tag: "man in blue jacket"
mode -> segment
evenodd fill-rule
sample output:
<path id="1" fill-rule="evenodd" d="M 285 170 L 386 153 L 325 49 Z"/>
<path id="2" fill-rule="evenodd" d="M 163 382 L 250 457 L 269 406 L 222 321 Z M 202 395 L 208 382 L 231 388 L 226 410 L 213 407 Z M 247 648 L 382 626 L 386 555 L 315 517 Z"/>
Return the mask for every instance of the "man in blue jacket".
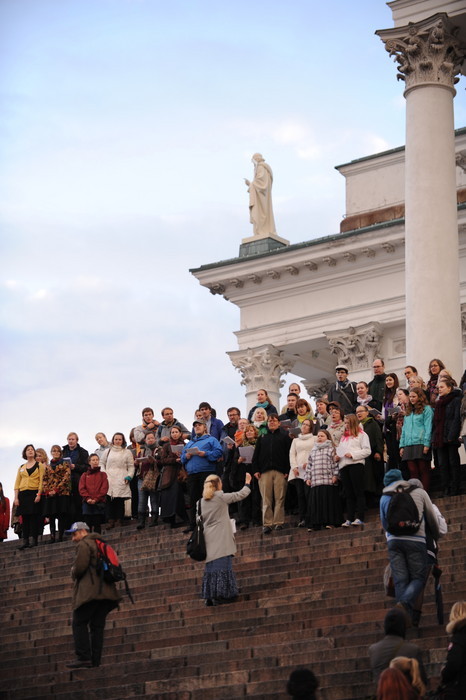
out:
<path id="1" fill-rule="evenodd" d="M 190 500 L 190 509 L 188 510 L 189 520 L 189 527 L 187 531 L 194 531 L 196 512 L 196 503 L 201 498 L 205 479 L 210 474 L 217 472 L 217 461 L 222 458 L 223 452 L 220 442 L 214 437 L 207 432 L 206 420 L 198 419 L 193 422 L 193 430 L 194 436 L 185 446 L 181 455 L 181 462 L 186 468 L 188 474 L 187 483 L 187 488 Z"/>

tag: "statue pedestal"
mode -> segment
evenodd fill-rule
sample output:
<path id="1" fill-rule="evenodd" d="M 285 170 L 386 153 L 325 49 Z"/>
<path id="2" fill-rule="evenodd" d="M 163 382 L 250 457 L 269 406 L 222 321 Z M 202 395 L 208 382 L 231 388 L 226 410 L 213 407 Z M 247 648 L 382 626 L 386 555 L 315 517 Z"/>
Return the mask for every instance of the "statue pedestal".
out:
<path id="1" fill-rule="evenodd" d="M 239 257 L 243 257 L 260 254 L 267 254 L 273 250 L 280 249 L 289 245 L 289 241 L 275 234 L 266 237 L 258 236 L 253 236 L 243 239 L 239 249 Z"/>

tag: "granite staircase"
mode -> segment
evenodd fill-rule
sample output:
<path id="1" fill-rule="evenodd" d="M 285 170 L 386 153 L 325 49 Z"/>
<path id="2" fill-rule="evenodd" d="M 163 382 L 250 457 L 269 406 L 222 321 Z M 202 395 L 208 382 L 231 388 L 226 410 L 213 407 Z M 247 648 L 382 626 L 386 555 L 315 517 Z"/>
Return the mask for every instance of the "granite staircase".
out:
<path id="1" fill-rule="evenodd" d="M 203 567 L 185 556 L 186 535 L 165 525 L 137 532 L 134 523 L 110 532 L 107 539 L 117 550 L 126 570 L 136 604 L 132 605 L 126 596 L 120 608 L 108 617 L 102 665 L 97 669 L 66 670 L 65 663 L 73 659 L 70 614 L 71 581 L 68 574 L 75 553 L 72 542 L 46 544 L 47 538 L 36 548 L 20 552 L 16 541 L 0 544 L 0 598 L 1 602 L 0 699 L 68 700 L 150 698 L 165 700 L 212 700 L 248 698 L 274 700 L 287 697 L 284 691 L 289 673 L 298 666 L 310 667 L 320 679 L 322 700 L 349 700 L 366 698 L 374 692 L 366 647 L 381 638 L 384 613 L 394 600 L 385 598 L 381 577 L 387 559 L 385 540 L 375 511 L 371 511 L 364 529 L 356 528 L 311 533 L 288 524 L 285 530 L 264 536 L 259 527 L 237 533 L 238 552 L 234 564 L 242 594 L 236 603 L 207 609 L 199 597 Z M 466 597 L 466 541 L 464 537 L 466 495 L 436 501 L 449 523 L 449 533 L 441 542 L 440 560 L 446 620 L 452 603 Z M 420 628 L 408 631 L 408 637 L 425 649 L 428 674 L 435 680 L 444 659 L 447 640 L 444 627 L 437 623 L 432 580 L 429 581 Z"/>

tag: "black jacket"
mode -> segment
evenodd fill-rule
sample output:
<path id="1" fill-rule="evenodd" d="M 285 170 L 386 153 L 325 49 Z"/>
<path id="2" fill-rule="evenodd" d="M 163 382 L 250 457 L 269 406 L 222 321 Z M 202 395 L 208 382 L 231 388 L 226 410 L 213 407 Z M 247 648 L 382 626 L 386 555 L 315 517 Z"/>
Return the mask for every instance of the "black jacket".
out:
<path id="1" fill-rule="evenodd" d="M 254 473 L 258 472 L 263 473 L 267 471 L 275 470 L 288 475 L 290 468 L 289 454 L 290 450 L 291 440 L 287 432 L 279 428 L 273 432 L 269 430 L 267 433 L 259 438 L 256 444 L 252 464 Z"/>
<path id="2" fill-rule="evenodd" d="M 466 697 L 466 619 L 458 622 L 454 631 L 448 650 L 446 663 L 441 673 L 442 682 L 449 684 L 456 683 L 457 696 L 458 700 L 462 699 Z"/>

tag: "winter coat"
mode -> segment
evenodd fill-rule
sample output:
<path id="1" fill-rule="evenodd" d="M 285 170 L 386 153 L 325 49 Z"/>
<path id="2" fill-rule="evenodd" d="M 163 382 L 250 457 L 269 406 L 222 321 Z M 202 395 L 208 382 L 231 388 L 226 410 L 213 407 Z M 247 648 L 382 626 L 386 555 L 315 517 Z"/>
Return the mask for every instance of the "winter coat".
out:
<path id="1" fill-rule="evenodd" d="M 9 528 L 10 524 L 10 500 L 4 496 L 4 503 L 0 502 L 0 539 L 7 539 L 7 532 Z"/>
<path id="2" fill-rule="evenodd" d="M 107 474 L 109 486 L 108 491 L 108 496 L 112 498 L 131 498 L 130 482 L 134 474 L 134 461 L 132 453 L 126 448 L 119 446 L 112 445 L 107 453 L 104 457 L 100 465 L 103 470 Z M 129 481 L 125 481 L 125 477 L 130 477 Z"/>
<path id="3" fill-rule="evenodd" d="M 284 474 L 288 474 L 290 470 L 289 449 L 290 451 L 290 438 L 287 432 L 279 428 L 274 431 L 267 430 L 267 433 L 259 438 L 256 444 L 252 462 L 253 473 L 258 472 L 262 474 L 268 471 L 276 470 Z"/>
<path id="4" fill-rule="evenodd" d="M 97 561 L 97 546 L 94 539 L 105 540 L 100 534 L 94 533 L 90 533 L 77 543 L 76 557 L 71 570 L 71 576 L 74 582 L 72 598 L 72 609 L 74 610 L 84 604 L 94 600 L 107 600 L 114 601 L 116 607 L 121 598 L 114 583 L 111 584 L 106 582 L 98 575 L 96 567 Z"/>
<path id="5" fill-rule="evenodd" d="M 433 540 L 439 539 L 439 521 L 429 496 L 423 488 L 416 488 L 409 492 L 416 505 L 421 523 L 419 528 L 414 535 L 406 535 L 399 537 L 392 535 L 388 532 L 388 523 L 387 521 L 388 509 L 391 498 L 391 494 L 400 486 L 407 490 L 413 486 L 405 481 L 401 480 L 395 482 L 384 488 L 382 496 L 380 500 L 380 517 L 382 525 L 386 533 L 387 540 L 398 539 L 408 540 L 416 542 L 426 542 L 426 522 Z"/>
<path id="6" fill-rule="evenodd" d="M 446 663 L 441 672 L 441 679 L 444 684 L 457 684 L 452 686 L 457 690 L 457 699 L 461 700 L 466 697 L 466 620 L 458 620 L 455 626 L 450 644 L 449 644 Z"/>
<path id="7" fill-rule="evenodd" d="M 278 416 L 278 411 L 275 406 L 270 403 L 267 402 L 267 406 L 263 406 L 262 404 L 258 403 L 251 408 L 248 414 L 248 421 L 252 423 L 252 417 L 257 407 L 262 407 L 265 409 L 267 416 L 268 416 L 272 414 L 277 414 Z"/>
<path id="8" fill-rule="evenodd" d="M 371 417 L 369 417 L 361 423 L 362 428 L 368 435 L 371 447 L 371 457 L 378 453 L 382 458 L 383 456 L 384 446 L 382 432 L 376 420 Z"/>
<path id="9" fill-rule="evenodd" d="M 425 406 L 422 413 L 418 414 L 413 412 L 405 416 L 399 446 L 401 448 L 414 445 L 423 445 L 430 448 L 432 430 L 433 416 L 433 409 L 429 406 Z"/>
<path id="10" fill-rule="evenodd" d="M 100 469 L 100 468 L 93 469 L 89 468 L 87 472 L 82 475 L 79 484 L 79 492 L 83 500 L 86 501 L 89 499 L 94 500 L 98 503 L 105 503 L 109 485 L 108 482 L 107 474 Z"/>
<path id="11" fill-rule="evenodd" d="M 236 544 L 233 532 L 228 509 L 229 504 L 243 500 L 250 495 L 250 487 L 246 485 L 239 491 L 231 493 L 225 493 L 222 491 L 216 491 L 210 500 L 201 499 L 201 509 L 204 526 L 204 532 L 207 554 L 206 562 L 230 555 L 236 554 Z"/>
<path id="12" fill-rule="evenodd" d="M 75 465 L 71 472 L 72 489 L 73 493 L 77 493 L 78 491 L 79 482 L 81 475 L 87 471 L 89 455 L 88 451 L 81 447 L 78 442 L 76 449 L 77 453 L 73 460 L 71 456 L 71 450 L 68 444 L 63 446 L 62 458 L 71 458 L 74 465 Z"/>
<path id="13" fill-rule="evenodd" d="M 181 462 L 185 465 L 188 475 L 191 474 L 204 472 L 215 473 L 217 468 L 217 462 L 223 455 L 222 446 L 216 438 L 207 433 L 206 434 L 192 438 L 186 445 L 181 455 Z M 187 460 L 186 450 L 192 447 L 196 447 L 201 451 L 205 451 L 205 456 L 193 455 Z"/>
<path id="14" fill-rule="evenodd" d="M 441 396 L 435 404 L 433 422 L 432 443 L 434 447 L 441 447 L 447 444 L 458 444 L 459 437 L 461 429 L 461 408 L 462 394 L 459 389 L 454 389 L 445 396 Z M 444 419 L 440 418 L 442 411 L 442 406 L 444 409 Z M 443 419 L 443 431 L 441 423 Z"/>
<path id="15" fill-rule="evenodd" d="M 46 496 L 52 493 L 67 496 L 71 495 L 71 470 L 69 465 L 61 460 L 55 466 L 51 465 L 45 465 L 42 489 L 42 494 Z"/>
<path id="16" fill-rule="evenodd" d="M 315 435 L 309 434 L 303 434 L 301 433 L 292 441 L 290 451 L 290 471 L 288 479 L 289 481 L 295 478 L 305 479 L 304 478 L 309 455 L 316 441 Z M 297 478 L 292 470 L 296 468 L 299 470 L 299 475 Z"/>
<path id="17" fill-rule="evenodd" d="M 335 452 L 335 448 L 332 442 L 328 440 L 324 443 L 316 443 L 310 453 L 308 460 L 308 464 L 306 468 L 305 477 L 306 480 L 311 480 L 311 487 L 333 485 L 333 477 L 338 476 L 339 466 L 334 460 Z"/>
<path id="18" fill-rule="evenodd" d="M 337 402 L 340 406 L 345 414 L 353 413 L 357 404 L 357 399 L 356 382 L 347 380 L 342 385 L 338 381 L 330 387 L 327 396 L 329 402 Z"/>
<path id="19" fill-rule="evenodd" d="M 336 453 L 340 457 L 339 466 L 339 471 L 351 464 L 360 463 L 365 464 L 365 458 L 371 454 L 371 448 L 368 435 L 361 429 L 357 437 L 343 435 L 336 449 Z M 351 458 L 344 457 L 346 453 L 351 453 Z"/>

